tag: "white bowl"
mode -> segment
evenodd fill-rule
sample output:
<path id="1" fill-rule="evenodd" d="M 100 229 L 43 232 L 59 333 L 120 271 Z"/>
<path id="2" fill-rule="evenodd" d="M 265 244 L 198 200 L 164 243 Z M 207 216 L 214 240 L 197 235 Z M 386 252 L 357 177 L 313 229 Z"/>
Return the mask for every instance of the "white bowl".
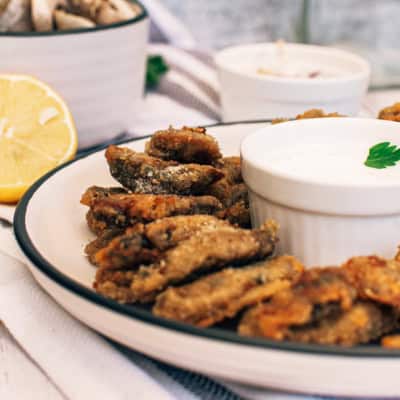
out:
<path id="1" fill-rule="evenodd" d="M 73 115 L 78 130 L 80 147 L 85 147 L 99 143 L 131 128 L 137 114 L 139 113 L 143 95 L 149 21 L 144 7 L 142 14 L 133 19 L 110 25 L 87 29 L 49 32 L 38 32 L 0 33 L 0 73 L 18 73 L 32 75 L 53 86 L 66 101 Z"/>
<path id="2" fill-rule="evenodd" d="M 370 168 L 364 165 L 370 147 L 380 142 L 389 141 L 400 147 L 400 125 L 394 122 L 370 119 L 344 118 L 324 118 L 287 122 L 262 129 L 247 137 L 241 145 L 243 177 L 250 190 L 250 205 L 253 224 L 258 227 L 266 218 L 275 218 L 280 225 L 280 252 L 293 254 L 301 259 L 307 266 L 334 264 L 340 264 L 351 256 L 375 254 L 392 258 L 400 241 L 400 165 L 383 169 Z"/>
<path id="3" fill-rule="evenodd" d="M 296 44 L 284 44 L 282 49 L 277 43 L 261 43 L 227 48 L 217 53 L 215 60 L 217 65 L 221 89 L 222 116 L 224 121 L 236 121 L 250 119 L 260 119 L 282 117 L 294 117 L 305 110 L 313 108 L 321 108 L 329 112 L 337 112 L 351 116 L 355 115 L 359 112 L 362 100 L 367 90 L 370 76 L 370 68 L 367 62 L 354 54 L 333 48 L 319 46 Z M 257 73 L 258 68 L 278 62 L 281 60 L 283 66 L 298 65 L 299 68 L 307 68 L 311 71 L 319 71 L 332 73 L 333 77 L 309 78 L 299 78 L 274 76 Z"/>

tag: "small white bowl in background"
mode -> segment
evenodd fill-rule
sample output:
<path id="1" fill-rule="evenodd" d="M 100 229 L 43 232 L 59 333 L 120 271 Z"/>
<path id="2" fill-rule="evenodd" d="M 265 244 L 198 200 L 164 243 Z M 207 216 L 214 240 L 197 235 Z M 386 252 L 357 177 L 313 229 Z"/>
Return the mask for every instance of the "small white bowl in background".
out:
<path id="1" fill-rule="evenodd" d="M 351 256 L 376 254 L 386 257 L 393 257 L 400 242 L 400 164 L 383 169 L 370 168 L 364 165 L 370 147 L 386 140 L 400 147 L 400 124 L 389 121 L 355 118 L 323 118 L 286 122 L 264 128 L 245 138 L 241 146 L 243 179 L 249 187 L 252 222 L 257 227 L 268 218 L 274 218 L 280 225 L 280 252 L 296 255 L 308 266 L 341 264 Z"/>
<path id="2" fill-rule="evenodd" d="M 370 68 L 367 61 L 349 52 L 333 48 L 320 46 L 286 43 L 282 44 L 278 43 L 264 43 L 229 47 L 217 53 L 215 57 L 219 77 L 221 92 L 222 116 L 224 121 L 235 121 L 251 119 L 264 119 L 282 117 L 292 118 L 310 108 L 320 108 L 328 112 L 338 112 L 345 115 L 354 116 L 358 113 L 361 107 L 361 102 L 367 90 L 370 77 Z M 312 74 L 316 72 L 321 73 L 320 77 L 311 78 L 307 77 L 292 77 L 292 73 L 297 69 L 302 73 L 308 70 Z M 264 69 L 282 69 L 283 76 L 277 76 L 272 74 L 258 73 L 259 68 Z"/>
<path id="3" fill-rule="evenodd" d="M 40 32 L 0 32 L 0 73 L 16 73 L 34 76 L 53 87 L 65 100 L 72 113 L 78 131 L 80 148 L 100 143 L 130 129 L 141 107 L 143 97 L 149 23 L 146 11 L 142 6 L 142 13 L 133 19 L 113 24 L 91 28 L 62 31 Z"/>

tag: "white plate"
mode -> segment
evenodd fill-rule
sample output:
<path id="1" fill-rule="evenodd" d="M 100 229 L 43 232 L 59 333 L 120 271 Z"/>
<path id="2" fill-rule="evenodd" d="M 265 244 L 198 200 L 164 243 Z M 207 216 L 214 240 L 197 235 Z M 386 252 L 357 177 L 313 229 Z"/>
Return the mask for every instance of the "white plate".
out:
<path id="1" fill-rule="evenodd" d="M 86 208 L 79 204 L 80 196 L 89 185 L 115 185 L 115 181 L 111 178 L 102 151 L 86 157 L 76 160 L 51 172 L 34 185 L 19 203 L 15 218 L 15 231 L 18 242 L 30 262 L 30 269 L 39 283 L 57 302 L 74 316 L 97 331 L 127 346 L 160 360 L 212 376 L 248 384 L 291 391 L 328 395 L 345 396 L 398 397 L 400 390 L 398 375 L 400 367 L 400 352 L 387 350 L 374 345 L 349 348 L 301 344 L 239 337 L 232 331 L 214 328 L 202 329 L 156 317 L 141 307 L 121 305 L 100 296 L 91 289 L 96 269 L 84 257 L 83 248 L 92 237 L 85 223 Z M 247 124 L 221 125 L 209 129 L 219 142 L 224 154 L 229 155 L 238 154 L 241 138 L 265 124 L 259 123 Z M 126 144 L 136 150 L 143 150 L 145 139 Z"/>

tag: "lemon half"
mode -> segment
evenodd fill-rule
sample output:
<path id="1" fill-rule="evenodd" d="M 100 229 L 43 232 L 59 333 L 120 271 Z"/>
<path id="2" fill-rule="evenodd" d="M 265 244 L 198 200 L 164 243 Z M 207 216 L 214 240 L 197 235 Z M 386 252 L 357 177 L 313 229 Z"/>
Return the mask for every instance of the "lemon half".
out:
<path id="1" fill-rule="evenodd" d="M 51 169 L 73 158 L 76 153 L 78 140 L 73 118 L 64 101 L 55 91 L 45 84 L 32 77 L 20 75 L 0 75 L 0 202 L 14 202 L 18 201 L 31 184 Z"/>

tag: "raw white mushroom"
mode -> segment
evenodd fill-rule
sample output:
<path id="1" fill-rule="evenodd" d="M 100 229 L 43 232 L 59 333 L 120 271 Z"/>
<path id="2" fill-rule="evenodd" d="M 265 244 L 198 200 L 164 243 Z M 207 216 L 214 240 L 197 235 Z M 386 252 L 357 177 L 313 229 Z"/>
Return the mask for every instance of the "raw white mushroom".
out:
<path id="1" fill-rule="evenodd" d="M 32 30 L 32 26 L 30 16 L 30 0 L 0 0 L 0 31 L 4 32 L 11 31 L 28 31 Z"/>
<path id="2" fill-rule="evenodd" d="M 31 6 L 32 20 L 36 31 L 51 31 L 53 28 L 53 13 L 57 5 L 57 0 L 31 0 Z"/>
<path id="3" fill-rule="evenodd" d="M 2 12 L 6 9 L 9 2 L 9 0 L 0 0 L 0 16 Z"/>
<path id="4" fill-rule="evenodd" d="M 88 18 L 94 21 L 96 20 L 96 15 L 98 10 L 101 6 L 103 2 L 103 0 L 71 0 L 70 2 L 73 10 L 75 13 L 87 18 Z"/>
<path id="5" fill-rule="evenodd" d="M 54 16 L 57 28 L 60 30 L 65 30 L 83 28 L 90 28 L 96 26 L 94 22 L 84 17 L 79 16 L 72 14 L 66 12 L 61 10 L 57 10 L 54 12 Z"/>
<path id="6" fill-rule="evenodd" d="M 141 9 L 132 7 L 127 1 L 123 0 L 72 0 L 73 7 L 76 12 L 94 21 L 98 24 L 104 25 L 122 21 L 133 18 L 140 13 Z"/>
<path id="7" fill-rule="evenodd" d="M 135 13 L 133 10 L 125 0 L 108 0 L 103 2 L 102 7 L 99 9 L 96 20 L 97 23 L 103 25 L 111 24 L 133 18 L 137 15 Z"/>

